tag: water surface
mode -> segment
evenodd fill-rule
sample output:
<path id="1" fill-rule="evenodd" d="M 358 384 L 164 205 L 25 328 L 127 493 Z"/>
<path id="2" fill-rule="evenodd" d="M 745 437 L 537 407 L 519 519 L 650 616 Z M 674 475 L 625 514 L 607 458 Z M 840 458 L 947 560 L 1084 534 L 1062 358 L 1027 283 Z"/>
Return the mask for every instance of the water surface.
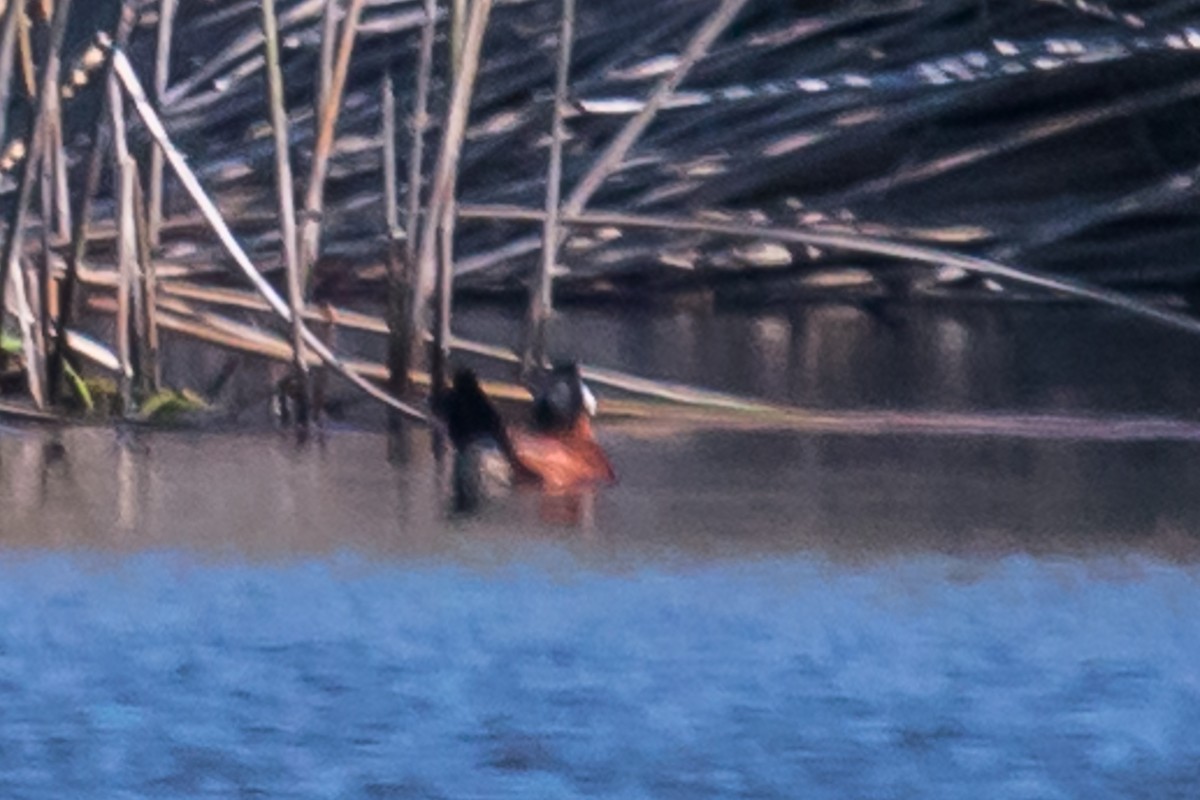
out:
<path id="1" fill-rule="evenodd" d="M 9 429 L 0 432 L 0 797 L 283 797 L 956 798 L 1193 797 L 1200 778 L 1200 639 L 1199 465 L 1194 444 L 829 436 L 608 426 L 600 431 L 623 480 L 597 496 L 554 498 L 523 492 L 466 515 L 452 513 L 427 436 L 413 431 L 396 447 L 372 427 L 338 426 L 305 445 L 260 426 L 234 433 Z M 1035 354 L 1020 368 L 1042 376 L 980 389 L 975 379 L 1004 363 L 1004 335 L 968 324 L 961 368 L 930 372 L 917 351 L 851 377 L 868 340 L 790 328 L 765 335 L 775 351 L 746 350 L 765 394 L 835 406 L 852 394 L 861 406 L 1057 409 L 1078 394 L 1086 410 L 1183 414 L 1195 379 L 1181 371 L 1187 352 L 1161 354 L 1177 370 L 1152 383 L 1156 364 L 1136 357 L 1145 340 L 1113 345 L 1120 372 L 1076 357 Z M 673 359 L 655 337 L 578 337 L 612 366 L 644 365 L 727 389 L 756 392 L 743 363 L 704 360 L 763 321 L 748 319 L 697 337 Z M 907 390 L 888 396 L 885 375 Z M 939 330 L 926 319 L 909 331 Z"/>

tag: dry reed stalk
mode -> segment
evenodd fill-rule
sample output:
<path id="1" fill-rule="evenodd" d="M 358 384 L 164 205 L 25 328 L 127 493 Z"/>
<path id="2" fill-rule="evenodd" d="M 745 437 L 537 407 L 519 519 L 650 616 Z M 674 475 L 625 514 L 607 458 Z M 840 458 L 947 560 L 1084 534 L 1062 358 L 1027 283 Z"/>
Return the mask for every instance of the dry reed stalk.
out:
<path id="1" fill-rule="evenodd" d="M 412 144 L 410 153 L 407 194 L 406 233 L 405 258 L 410 271 L 415 263 L 417 255 L 419 228 L 419 215 L 424 155 L 424 139 L 429 123 L 428 109 L 433 57 L 433 49 L 436 30 L 436 0 L 424 0 L 425 19 L 422 26 L 419 48 L 414 105 L 411 121 Z"/>
<path id="2" fill-rule="evenodd" d="M 28 97 L 32 98 L 37 97 L 36 74 L 31 36 L 31 22 L 25 9 L 18 14 L 18 39 L 19 59 L 25 92 Z"/>
<path id="3" fill-rule="evenodd" d="M 450 352 L 451 326 L 453 298 L 453 248 L 456 208 L 454 198 L 446 198 L 445 205 L 440 213 L 437 231 L 437 287 L 435 295 L 432 348 L 429 368 L 435 391 L 446 385 L 447 367 Z"/>
<path id="4" fill-rule="evenodd" d="M 304 302 L 299 275 L 293 179 L 290 163 L 288 120 L 284 100 L 284 90 L 278 38 L 278 25 L 274 0 L 262 0 L 262 23 L 265 46 L 265 66 L 267 74 L 267 104 L 274 136 L 275 156 L 276 189 L 289 302 L 292 318 L 293 363 L 296 382 L 296 420 L 301 427 L 308 426 L 310 419 L 311 382 L 304 353 L 302 309 Z"/>
<path id="5" fill-rule="evenodd" d="M 163 233 L 178 233 L 182 235 L 193 235 L 204 230 L 205 223 L 201 215 L 189 212 L 185 214 L 172 215 L 164 219 L 161 229 Z M 103 219 L 92 222 L 88 227 L 88 244 L 116 242 L 117 231 L 111 221 Z M 239 216 L 239 223 L 249 226 L 267 227 L 277 222 L 277 212 L 247 211 Z M 66 241 L 55 239 L 55 246 L 63 246 L 71 242 L 70 236 Z M 103 135 L 109 134 L 106 127 Z M 79 198 L 75 197 L 76 205 Z"/>
<path id="6" fill-rule="evenodd" d="M 46 121 L 52 101 L 49 96 L 57 91 L 62 47 L 71 6 L 71 0 L 59 0 L 52 22 L 44 65 L 41 76 L 41 91 L 38 96 L 27 155 L 21 166 L 15 201 L 9 212 L 8 230 L 0 260 L 0 318 L 5 307 L 4 296 L 8 273 L 19 268 L 18 261 L 22 248 L 23 234 L 35 179 L 35 171 L 39 169 L 45 146 Z M 7 358 L 0 350 L 0 371 L 5 367 Z"/>
<path id="7" fill-rule="evenodd" d="M 443 274 L 435 274 L 439 231 L 445 232 L 448 228 L 447 211 L 451 209 L 455 190 L 457 171 L 483 39 L 492 4 L 491 0 L 475 0 L 468 21 L 459 73 L 455 81 L 431 188 L 431 194 L 422 230 L 413 304 L 414 330 L 424 330 L 423 319 L 437 278 L 438 285 L 445 286 L 448 282 L 449 265 L 442 262 Z M 448 312 L 434 334 L 442 339 L 435 341 L 431 366 L 444 362 L 446 339 L 443 328 L 448 326 Z M 436 390 L 441 375 L 431 368 Z M 450 293 L 445 294 L 447 304 Z"/>
<path id="8" fill-rule="evenodd" d="M 73 212 L 71 239 L 66 271 L 61 286 L 57 327 L 59 331 L 67 330 L 73 313 L 74 297 L 89 238 L 89 228 L 92 203 L 100 183 L 103 161 L 107 148 L 106 136 L 108 117 L 108 85 L 113 70 L 110 56 L 96 82 L 100 95 L 94 109 L 88 154 L 85 161 L 84 185 L 76 194 L 76 207 Z M 105 32 L 97 35 L 97 44 L 102 45 L 106 42 L 120 49 L 127 43 L 138 18 L 139 0 L 124 0 L 119 10 L 111 40 Z M 59 335 L 56 340 L 48 371 L 51 403 L 57 403 L 60 398 L 64 368 L 70 349 L 69 337 Z"/>
<path id="9" fill-rule="evenodd" d="M 451 50 L 451 65 L 453 78 L 457 78 L 462 56 L 465 38 L 466 22 L 468 16 L 467 9 L 468 0 L 450 0 L 451 4 L 449 38 Z"/>
<path id="10" fill-rule="evenodd" d="M 883 176 L 866 181 L 832 198 L 827 205 L 851 205 L 869 198 L 888 194 L 911 185 L 939 178 L 987 160 L 1010 154 L 1044 141 L 1125 117 L 1130 117 L 1200 96 L 1200 80 L 1192 80 L 1164 89 L 1139 93 L 1129 97 L 1107 102 L 1087 110 L 1073 110 L 1046 118 L 1039 119 L 1002 138 L 990 140 L 986 144 L 969 146 L 949 153 L 939 153 L 936 158 L 903 166 Z"/>
<path id="11" fill-rule="evenodd" d="M 119 373 L 119 361 L 114 353 L 101 343 L 87 335 L 71 329 L 66 329 L 66 337 L 70 343 L 73 352 L 108 372 L 115 375 Z"/>
<path id="12" fill-rule="evenodd" d="M 561 221 L 567 226 L 633 228 L 692 233 L 703 233 L 815 246 L 881 256 L 932 266 L 956 267 L 970 273 L 1030 286 L 1112 307 L 1175 329 L 1200 335 L 1200 320 L 1139 300 L 1134 297 L 1079 280 L 1010 266 L 982 258 L 963 255 L 926 246 L 891 241 L 872 236 L 759 225 L 730 223 L 673 217 L 612 212 L 583 212 L 578 214 L 562 214 Z M 459 208 L 462 218 L 538 222 L 544 220 L 544 211 L 501 206 L 472 205 Z"/>
<path id="13" fill-rule="evenodd" d="M 672 382 L 655 380 L 619 371 L 581 365 L 584 377 L 595 384 L 646 397 L 688 405 L 736 409 L 755 405 L 751 399 Z M 271 306 L 257 295 L 240 290 L 199 285 L 181 281 L 165 281 L 162 286 L 164 303 L 174 299 L 214 306 L 267 313 L 271 313 Z M 386 335 L 390 332 L 386 320 L 347 309 L 327 306 L 320 310 L 309 306 L 302 311 L 305 320 L 317 323 L 327 323 L 332 316 L 338 327 L 374 335 Z M 451 341 L 452 349 L 509 364 L 520 364 L 520 356 L 507 348 L 474 341 L 455 336 Z"/>
<path id="14" fill-rule="evenodd" d="M 10 420 L 20 420 L 32 422 L 60 423 L 61 419 L 58 415 L 51 413 L 37 410 L 21 405 L 0 402 L 0 416 Z"/>
<path id="15" fill-rule="evenodd" d="M 720 5 L 690 40 L 673 71 L 659 82 L 640 111 L 631 119 L 595 160 L 592 166 L 571 192 L 564 204 L 564 210 L 569 213 L 579 213 L 607 178 L 621 166 L 627 154 L 652 122 L 663 105 L 677 89 L 695 65 L 708 51 L 719 36 L 725 31 L 745 5 L 748 0 L 722 0 Z"/>
<path id="16" fill-rule="evenodd" d="M 319 136 L 322 112 L 328 100 L 332 77 L 337 39 L 338 19 L 340 0 L 326 0 L 322 17 L 322 25 L 320 37 L 320 49 L 318 67 L 316 101 L 313 118 L 314 124 L 314 137 Z"/>
<path id="17" fill-rule="evenodd" d="M 205 191 L 184 157 L 171 141 L 160 119 L 152 107 L 128 57 L 121 50 L 113 50 L 112 55 L 113 69 L 130 98 L 147 131 L 163 150 L 166 161 L 175 172 L 178 179 L 239 269 L 269 303 L 275 314 L 288 324 L 293 319 L 288 305 L 262 276 L 238 243 L 216 206 Z M 301 330 L 306 345 L 321 361 L 369 396 L 417 420 L 429 421 L 426 415 L 419 410 L 379 389 L 349 367 L 327 348 L 320 339 L 305 326 Z"/>
<path id="18" fill-rule="evenodd" d="M 131 413 L 133 409 L 133 387 L 135 375 L 131 331 L 135 302 L 132 296 L 137 282 L 135 213 L 134 206 L 135 161 L 126 153 L 119 156 L 117 166 L 119 192 L 117 210 L 121 235 L 118 240 L 118 309 L 116 325 L 116 350 L 121 367 L 119 384 L 124 413 Z"/>
<path id="19" fill-rule="evenodd" d="M 50 138 L 48 142 L 53 198 L 53 209 L 55 225 L 54 231 L 60 240 L 68 241 L 72 227 L 72 219 L 70 205 L 69 166 L 63 134 L 62 104 L 56 93 L 51 120 Z"/>
<path id="20" fill-rule="evenodd" d="M 148 209 L 143 195 L 142 184 L 135 165 L 134 196 L 135 225 L 136 231 L 140 283 L 135 296 L 138 300 L 138 310 L 135 322 L 137 328 L 138 354 L 138 390 L 143 398 L 157 393 L 161 387 L 160 341 L 157 320 L 157 271 L 153 256 L 153 249 L 149 235 Z"/>
<path id="21" fill-rule="evenodd" d="M 382 159 L 385 224 L 389 241 L 393 238 L 399 226 L 397 167 L 396 116 L 395 98 L 391 64 L 387 64 L 385 68 L 381 86 L 381 123 L 380 134 L 382 142 L 381 153 Z"/>
<path id="22" fill-rule="evenodd" d="M 620 371 L 582 365 L 581 370 L 586 379 L 596 385 L 620 390 L 632 394 L 683 405 L 735 411 L 755 411 L 764 405 L 752 399 L 673 382 L 650 379 Z M 183 306 L 174 304 L 174 298 L 187 302 L 187 308 L 193 308 L 192 302 L 267 313 L 271 313 L 271 306 L 259 297 L 244 291 L 170 281 L 163 284 L 163 298 L 159 303 L 178 312 Z M 305 319 L 314 322 L 327 322 L 331 316 L 339 327 L 377 335 L 387 335 L 388 327 L 384 320 L 347 309 L 336 308 L 320 310 L 309 307 L 303 311 Z M 451 343 L 453 349 L 509 364 L 519 364 L 520 356 L 506 348 L 455 337 Z"/>
<path id="23" fill-rule="evenodd" d="M 438 230 L 437 290 L 433 324 L 434 330 L 430 369 L 433 391 L 437 391 L 446 383 L 446 367 L 450 351 L 453 287 L 454 244 L 456 224 L 455 192 L 452 188 L 439 215 Z M 450 58 L 452 95 L 454 86 L 462 76 L 464 51 L 468 13 L 468 0 L 451 0 L 450 26 L 449 37 L 451 49 Z M 454 184 L 457 184 L 457 167 L 456 163 Z"/>
<path id="24" fill-rule="evenodd" d="M 320 319 L 314 331 L 326 347 L 332 351 L 337 347 L 337 327 L 330 306 L 326 304 L 320 308 Z M 326 408 L 329 391 L 329 369 L 319 368 L 314 371 L 312 388 L 313 396 L 313 408 L 320 410 Z M 398 418 L 402 416 L 389 408 L 386 413 L 389 418 Z"/>
<path id="25" fill-rule="evenodd" d="M 388 267 L 388 320 L 401 328 L 406 324 L 407 293 L 404 284 L 404 271 L 398 250 L 399 233 L 397 131 L 395 97 L 391 63 L 386 66 L 381 86 L 381 119 L 383 190 L 385 198 L 385 243 Z M 392 356 L 406 351 L 406 341 L 402 340 L 399 346 L 394 345 L 390 336 L 388 365 L 392 369 L 388 383 L 389 390 L 398 395 L 407 391 L 407 363 L 402 358 L 398 363 Z M 400 421 L 399 417 L 390 414 L 389 421 L 394 429 Z"/>
<path id="26" fill-rule="evenodd" d="M 12 300 L 16 313 L 25 361 L 27 381 L 30 394 L 37 408 L 42 409 L 46 406 L 42 378 L 41 351 L 38 346 L 38 322 L 28 295 L 36 293 L 36 281 L 29 281 L 23 264 L 19 261 L 10 273 L 8 279 L 12 284 Z"/>
<path id="27" fill-rule="evenodd" d="M 388 343 L 389 388 L 395 395 L 403 395 L 409 389 L 407 377 L 410 367 L 414 336 L 410 326 L 412 295 L 409 264 L 398 251 L 399 245 L 393 235 L 387 240 L 389 266 L 387 315 Z"/>
<path id="28" fill-rule="evenodd" d="M 107 101 L 113 150 L 113 160 L 114 174 L 121 169 L 123 162 L 132 157 L 127 138 L 127 121 L 125 112 L 124 99 L 119 82 L 115 75 L 109 75 L 106 86 L 107 94 Z M 130 230 L 121 216 L 124 204 L 118 201 L 116 228 L 117 235 L 116 240 L 119 246 Z M 132 223 L 132 217 L 128 222 Z"/>
<path id="29" fill-rule="evenodd" d="M 42 158 L 39 170 L 40 231 L 41 247 L 38 262 L 36 301 L 32 305 L 37 310 L 39 341 L 43 347 L 51 340 L 51 328 L 52 322 L 50 316 L 52 257 L 51 239 L 56 198 L 54 187 L 54 167 L 53 149 Z M 49 142 L 53 142 L 54 122 L 53 115 L 48 115 L 46 121 L 46 130 L 43 134 Z M 41 349 L 41 356 L 44 363 L 45 350 Z"/>
<path id="30" fill-rule="evenodd" d="M 386 256 L 388 267 L 388 298 L 389 318 L 403 326 L 405 318 L 405 294 L 403 286 L 395 285 L 403 273 L 398 251 L 399 231 L 397 129 L 394 83 L 392 74 L 393 66 L 390 62 L 385 64 L 381 87 L 381 117 L 380 134 L 382 141 L 382 158 Z M 407 380 L 398 380 L 399 376 L 407 373 L 407 364 L 400 363 L 389 376 L 388 389 L 398 396 L 407 390 Z M 389 422 L 393 428 L 398 428 L 401 418 L 397 415 L 389 415 Z M 390 356 L 392 349 L 389 341 L 389 366 L 393 366 Z"/>
<path id="31" fill-rule="evenodd" d="M 286 343 L 270 333 L 216 314 L 199 312 L 184 304 L 165 307 L 162 316 L 165 328 L 235 351 L 285 361 L 290 357 Z M 697 419 L 724 425 L 745 424 L 749 416 L 768 417 L 767 421 L 784 427 L 787 419 L 801 419 L 810 423 L 815 418 L 802 409 L 745 401 L 727 405 L 704 405 L 692 409 L 690 416 L 676 404 L 606 398 L 601 405 L 601 414 L 645 418 L 660 418 L 686 423 Z M 481 386 L 491 398 L 513 402 L 530 402 L 530 394 L 526 388 L 511 383 L 483 381 Z M 357 373 L 373 380 L 382 381 L 388 377 L 385 365 L 362 360 L 348 363 Z M 414 371 L 409 378 L 415 383 L 431 387 L 432 381 L 427 372 Z M 96 303 L 97 310 L 112 310 Z"/>
<path id="32" fill-rule="evenodd" d="M 4 13 L 0 38 L 0 146 L 7 141 L 8 108 L 12 93 L 16 56 L 17 34 L 22 5 L 20 0 L 8 0 Z"/>
<path id="33" fill-rule="evenodd" d="M 697 31 L 689 42 L 674 69 L 658 83 L 638 113 L 632 117 L 596 159 L 563 203 L 564 213 L 577 214 L 583 210 L 608 177 L 620 168 L 630 150 L 653 121 L 658 112 L 675 91 L 698 61 L 706 54 L 716 40 L 733 21 L 748 0 L 722 0 L 721 4 Z M 487 269 L 510 258 L 535 251 L 542 241 L 535 236 L 516 240 L 492 252 L 473 257 L 463 273 Z M 556 260 L 561 241 L 553 243 L 551 258 Z"/>
<path id="34" fill-rule="evenodd" d="M 162 113 L 169 84 L 172 41 L 178 0 L 159 0 L 159 8 L 153 80 L 154 100 L 157 110 Z M 160 242 L 165 194 L 162 153 L 158 149 L 151 147 L 148 222 L 151 245 L 157 246 Z"/>
<path id="35" fill-rule="evenodd" d="M 135 376 L 133 350 L 137 345 L 130 340 L 135 301 L 132 295 L 137 284 L 137 253 L 135 211 L 136 164 L 130 153 L 126 136 L 126 122 L 123 97 L 116 79 L 111 75 L 108 82 L 108 97 L 114 153 L 114 174 L 117 187 L 116 210 L 118 236 L 117 241 L 117 313 L 115 339 L 116 351 L 120 364 L 119 385 L 124 413 L 131 413 L 133 409 L 133 387 Z"/>
<path id="36" fill-rule="evenodd" d="M 563 145 L 566 135 L 564 112 L 567 101 L 575 16 L 575 0 L 562 0 L 562 4 L 551 140 L 546 191 L 542 257 L 530 296 L 526 335 L 526 345 L 522 353 L 521 376 L 527 380 L 535 366 L 540 366 L 545 358 L 546 325 L 553 310 L 552 289 L 557 250 L 556 244 L 561 241 L 559 226 Z"/>
<path id="37" fill-rule="evenodd" d="M 869 411 L 830 411 L 737 399 L 735 404 L 695 405 L 683 408 L 679 403 L 604 398 L 598 411 L 601 417 L 644 421 L 668 426 L 659 430 L 670 431 L 700 427 L 729 429 L 770 430 L 862 436 L 924 435 L 1104 441 L 1200 441 L 1200 426 L 1190 420 L 1076 415 Z M 291 357 L 287 343 L 260 330 L 217 315 L 196 313 L 185 307 L 163 314 L 165 328 L 235 351 L 286 361 Z M 529 402 L 529 392 L 523 386 L 484 380 L 481 387 L 491 398 L 512 402 Z M 357 373 L 380 382 L 386 378 L 385 366 L 363 360 L 351 363 Z M 428 375 L 414 371 L 412 381 L 418 384 L 430 384 Z M 584 371 L 587 380 L 599 382 L 594 372 Z"/>
<path id="38" fill-rule="evenodd" d="M 603 398 L 599 411 L 601 417 L 637 420 L 666 426 L 663 431 L 709 427 L 875 436 L 898 434 L 1107 441 L 1200 440 L 1200 427 L 1194 421 L 1152 418 L 1073 415 L 868 411 L 825 411 L 732 397 L 714 393 L 714 404 L 699 404 Z M 163 320 L 166 329 L 227 349 L 287 362 L 292 356 L 287 341 L 259 329 L 217 314 L 201 312 L 185 303 L 165 302 Z M 509 402 L 529 402 L 530 394 L 524 387 L 505 382 L 484 381 L 481 386 L 490 397 Z M 378 382 L 387 379 L 385 365 L 359 360 L 348 363 L 359 374 Z M 94 298 L 92 308 L 113 314 L 113 304 L 105 298 Z M 605 371 L 584 369 L 585 378 L 598 384 Z M 429 375 L 415 371 L 411 377 L 415 384 L 430 385 Z"/>
<path id="39" fill-rule="evenodd" d="M 429 124 L 428 111 L 436 20 L 436 0 L 424 0 L 425 18 L 422 25 L 419 46 L 414 104 L 410 123 L 411 147 L 408 168 L 407 203 L 405 222 L 404 260 L 399 259 L 394 236 L 389 242 L 388 321 L 389 331 L 388 348 L 389 388 L 397 395 L 407 391 L 413 355 L 421 336 L 413 309 L 420 219 L 419 214 L 424 163 L 424 137 Z"/>
<path id="40" fill-rule="evenodd" d="M 991 248 L 984 254 L 987 258 L 1003 262 L 1014 260 L 1034 251 L 1053 245 L 1109 221 L 1136 214 L 1140 215 L 1172 205 L 1183 206 L 1200 188 L 1200 165 L 1187 171 L 1175 173 L 1132 192 L 1049 218 L 1042 223 L 1025 228 L 1008 244 Z"/>
<path id="41" fill-rule="evenodd" d="M 271 313 L 271 306 L 257 294 L 230 288 L 203 285 L 179 280 L 166 280 L 161 283 L 162 296 L 213 305 L 267 313 Z M 330 307 L 338 325 L 354 330 L 387 335 L 388 328 L 385 320 L 339 307 Z M 306 321 L 317 323 L 328 323 L 328 314 L 324 309 L 305 306 L 301 313 Z"/>
<path id="42" fill-rule="evenodd" d="M 25 354 L 30 361 L 25 370 L 29 372 L 30 394 L 39 408 L 46 408 L 46 346 L 48 334 L 46 328 L 46 295 L 42 290 L 42 282 L 47 273 L 31 264 L 22 269 L 25 285 L 25 296 L 28 303 L 31 323 L 27 331 L 21 331 L 25 344 Z"/>
<path id="43" fill-rule="evenodd" d="M 210 119 L 214 104 L 223 104 L 240 89 L 248 90 L 261 59 L 262 35 L 255 16 L 238 36 L 210 55 L 203 64 L 172 82 L 165 99 L 179 125 L 185 125 L 198 119 L 197 115 Z M 279 16 L 281 30 L 288 30 L 300 25 L 306 27 L 313 18 L 318 16 L 329 0 L 298 0 L 282 11 Z M 213 16 L 226 16 L 232 13 L 240 15 L 257 7 L 254 2 L 215 3 L 212 12 L 201 12 L 189 19 L 189 25 L 201 25 Z M 216 91 L 212 83 L 225 75 L 231 79 L 222 91 Z"/>
<path id="44" fill-rule="evenodd" d="M 868 416 L 840 413 L 824 414 L 673 382 L 655 380 L 615 370 L 582 365 L 581 374 L 590 383 L 661 402 L 653 404 L 604 398 L 601 411 L 621 416 L 660 417 L 685 424 L 701 421 L 725 425 L 764 424 L 784 427 L 818 425 L 831 420 L 846 420 L 846 431 L 869 432 Z M 286 361 L 289 351 L 285 342 L 255 327 L 216 314 L 199 311 L 190 301 L 269 313 L 272 307 L 260 298 L 242 291 L 172 282 L 164 285 L 163 310 L 173 317 L 168 329 L 229 348 Z M 321 322 L 331 315 L 341 327 L 379 334 L 388 332 L 384 321 L 340 308 L 325 312 L 310 308 L 305 311 L 306 318 Z M 506 348 L 457 338 L 452 342 L 454 349 L 511 364 L 519 363 L 520 357 Z M 507 384 L 488 384 L 488 393 L 506 400 L 528 400 L 528 392 L 520 387 Z M 355 361 L 354 368 L 365 376 L 381 381 L 388 375 L 383 366 Z M 428 386 L 428 374 L 413 372 L 413 379 Z M 95 307 L 111 313 L 115 310 L 110 302 Z"/>
<path id="45" fill-rule="evenodd" d="M 321 222 L 325 184 L 333 148 L 336 128 L 361 14 L 365 0 L 350 0 L 341 30 L 338 50 L 326 97 L 319 114 L 319 124 L 306 191 L 303 217 L 300 229 L 300 266 L 301 284 L 307 294 L 311 289 L 312 275 L 319 251 Z"/>
<path id="46" fill-rule="evenodd" d="M 31 355 L 31 365 L 28 369 L 31 392 L 38 407 L 42 409 L 46 404 L 46 376 L 45 372 L 48 335 L 45 324 L 48 313 L 48 301 L 44 281 L 47 273 L 42 269 L 31 266 L 24 270 L 25 284 L 27 288 L 28 306 L 33 318 L 25 344 L 27 355 Z"/>

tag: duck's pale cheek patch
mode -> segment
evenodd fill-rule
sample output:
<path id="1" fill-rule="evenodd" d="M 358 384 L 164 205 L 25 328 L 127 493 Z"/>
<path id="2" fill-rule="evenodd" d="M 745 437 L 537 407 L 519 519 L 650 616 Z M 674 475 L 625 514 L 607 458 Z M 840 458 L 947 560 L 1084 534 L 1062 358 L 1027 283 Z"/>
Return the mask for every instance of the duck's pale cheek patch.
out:
<path id="1" fill-rule="evenodd" d="M 586 412 L 589 416 L 595 416 L 597 409 L 597 401 L 594 395 L 586 384 L 581 384 L 581 389 L 583 405 Z"/>

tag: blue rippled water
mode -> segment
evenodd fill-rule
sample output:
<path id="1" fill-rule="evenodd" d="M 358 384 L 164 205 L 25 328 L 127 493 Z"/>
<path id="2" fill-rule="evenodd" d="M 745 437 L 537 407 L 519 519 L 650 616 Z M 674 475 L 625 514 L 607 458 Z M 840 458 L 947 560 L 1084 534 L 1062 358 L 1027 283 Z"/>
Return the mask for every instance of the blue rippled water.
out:
<path id="1" fill-rule="evenodd" d="M 852 568 L 802 556 L 771 560 L 612 567 L 588 563 L 554 545 L 539 545 L 514 556 L 472 565 L 437 559 L 373 563 L 357 555 L 268 563 L 205 560 L 183 555 L 8 554 L 0 560 L 0 797 L 453 797 L 1104 798 L 1196 796 L 1200 766 L 1200 588 L 1193 570 L 1139 558 L 1060 560 L 1014 556 L 982 564 L 933 555 Z"/>

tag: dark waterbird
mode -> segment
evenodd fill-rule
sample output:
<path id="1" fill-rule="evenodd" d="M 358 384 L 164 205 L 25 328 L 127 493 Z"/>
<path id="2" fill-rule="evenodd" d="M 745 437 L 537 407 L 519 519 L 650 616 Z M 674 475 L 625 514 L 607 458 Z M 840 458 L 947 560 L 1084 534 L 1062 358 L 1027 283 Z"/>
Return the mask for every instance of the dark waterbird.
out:
<path id="1" fill-rule="evenodd" d="M 554 492 L 612 483 L 616 476 L 607 456 L 594 436 L 590 421 L 596 410 L 596 400 L 580 376 L 577 364 L 560 364 L 547 373 L 535 395 L 529 421 L 523 425 L 506 424 L 470 369 L 461 369 L 455 374 L 451 388 L 440 393 L 434 400 L 435 412 L 442 418 L 456 453 L 455 476 L 459 488 L 479 496 L 516 481 L 535 484 Z"/>

